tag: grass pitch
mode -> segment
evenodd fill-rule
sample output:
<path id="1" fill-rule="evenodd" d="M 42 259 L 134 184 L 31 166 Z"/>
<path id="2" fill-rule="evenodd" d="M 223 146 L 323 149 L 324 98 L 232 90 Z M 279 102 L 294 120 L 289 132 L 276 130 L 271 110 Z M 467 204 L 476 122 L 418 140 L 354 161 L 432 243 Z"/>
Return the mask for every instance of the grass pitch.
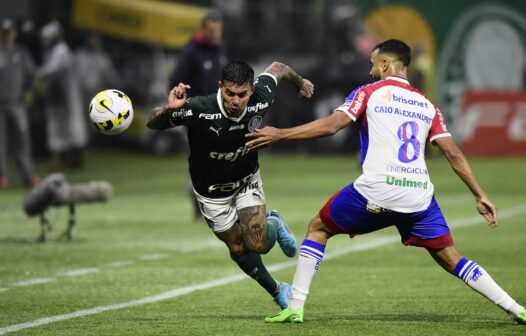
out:
<path id="1" fill-rule="evenodd" d="M 20 205 L 25 191 L 15 184 L 13 189 L 0 190 L 0 334 L 27 335 L 425 335 L 524 335 L 525 327 L 516 325 L 503 312 L 466 286 L 463 282 L 440 269 L 422 249 L 401 246 L 395 229 L 389 229 L 352 239 L 342 236 L 331 239 L 327 248 L 327 256 L 314 280 L 306 307 L 304 325 L 270 325 L 263 323 L 263 317 L 278 311 L 271 298 L 230 261 L 226 248 L 216 239 L 204 223 L 193 221 L 190 202 L 187 197 L 187 165 L 184 156 L 161 158 L 126 152 L 93 150 L 88 153 L 86 169 L 66 175 L 69 182 L 79 182 L 96 179 L 110 180 L 114 186 L 114 197 L 109 203 L 78 206 L 78 222 L 71 243 L 55 239 L 66 227 L 67 209 L 54 207 L 47 214 L 54 227 L 47 244 L 36 243 L 38 220 L 24 215 Z M 483 266 L 506 291 L 522 304 L 526 304 L 524 285 L 526 262 L 523 258 L 526 238 L 523 220 L 526 209 L 526 182 L 521 177 L 526 168 L 526 161 L 515 159 L 478 159 L 471 162 L 479 180 L 499 208 L 501 216 L 500 227 L 492 230 L 476 218 L 473 198 L 443 159 L 430 159 L 429 169 L 436 188 L 437 198 L 452 228 L 453 237 L 460 252 Z M 358 163 L 352 157 L 270 156 L 261 157 L 262 174 L 268 206 L 280 210 L 301 242 L 308 221 L 332 194 L 359 175 Z M 296 264 L 276 248 L 263 258 L 277 279 L 291 283 Z M 40 164 L 39 171 L 45 176 L 46 164 Z"/>

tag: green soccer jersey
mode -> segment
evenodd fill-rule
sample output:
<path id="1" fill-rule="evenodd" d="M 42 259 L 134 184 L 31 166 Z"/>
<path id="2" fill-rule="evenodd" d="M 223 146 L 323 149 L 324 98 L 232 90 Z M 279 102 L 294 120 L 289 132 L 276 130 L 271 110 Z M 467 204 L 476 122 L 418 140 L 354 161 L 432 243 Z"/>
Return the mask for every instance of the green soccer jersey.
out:
<path id="1" fill-rule="evenodd" d="M 242 114 L 237 118 L 228 116 L 222 105 L 220 92 L 207 96 L 198 96 L 189 98 L 181 109 L 172 112 L 168 118 L 172 126 L 184 125 L 188 130 L 188 136 L 190 151 L 189 160 L 189 169 L 194 188 L 200 195 L 211 198 L 222 198 L 234 194 L 259 167 L 257 150 L 249 153 L 245 147 L 246 140 L 245 134 L 253 131 L 259 127 L 265 114 L 272 105 L 276 93 L 277 81 L 274 76 L 264 73 L 257 77 L 254 83 L 255 90 Z"/>

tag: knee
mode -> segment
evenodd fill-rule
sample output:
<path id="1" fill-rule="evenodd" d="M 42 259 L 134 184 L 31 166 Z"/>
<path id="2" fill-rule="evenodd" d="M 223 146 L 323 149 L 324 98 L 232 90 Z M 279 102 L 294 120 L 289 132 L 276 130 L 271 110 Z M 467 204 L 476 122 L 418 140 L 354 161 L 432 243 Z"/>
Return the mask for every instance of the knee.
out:
<path id="1" fill-rule="evenodd" d="M 272 249 L 273 245 L 270 245 L 266 243 L 264 245 L 256 249 L 256 253 L 261 254 L 265 254 L 269 252 Z"/>
<path id="2" fill-rule="evenodd" d="M 258 254 L 265 254 L 270 251 L 272 247 L 273 247 L 277 237 L 277 227 L 273 228 L 263 221 L 255 221 L 248 224 L 246 228 L 251 228 L 246 230 L 242 237 L 246 250 Z"/>
<path id="3" fill-rule="evenodd" d="M 253 252 L 257 254 L 265 254 L 270 251 L 271 247 L 270 248 L 268 243 L 267 245 L 266 239 L 264 239 L 257 244 L 255 243 L 245 241 L 246 250 Z"/>
<path id="4" fill-rule="evenodd" d="M 229 252 L 232 259 L 232 260 L 236 261 L 242 256 L 247 253 L 247 249 L 245 247 L 243 243 L 229 243 L 228 246 Z"/>

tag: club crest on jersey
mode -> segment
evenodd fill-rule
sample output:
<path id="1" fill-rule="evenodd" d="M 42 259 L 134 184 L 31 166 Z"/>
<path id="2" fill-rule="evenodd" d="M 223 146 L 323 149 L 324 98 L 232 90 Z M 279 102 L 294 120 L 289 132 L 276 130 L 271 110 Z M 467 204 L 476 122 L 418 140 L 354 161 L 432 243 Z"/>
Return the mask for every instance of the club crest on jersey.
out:
<path id="1" fill-rule="evenodd" d="M 255 116 L 251 118 L 248 124 L 248 130 L 251 132 L 255 131 L 260 125 L 262 121 L 262 117 L 260 116 Z"/>

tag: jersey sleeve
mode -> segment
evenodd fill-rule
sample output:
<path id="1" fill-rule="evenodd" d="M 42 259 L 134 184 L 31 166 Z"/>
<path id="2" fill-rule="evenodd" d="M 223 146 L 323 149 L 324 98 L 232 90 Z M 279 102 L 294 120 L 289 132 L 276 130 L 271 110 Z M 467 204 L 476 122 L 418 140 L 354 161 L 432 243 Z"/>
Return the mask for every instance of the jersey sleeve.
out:
<path id="1" fill-rule="evenodd" d="M 435 111 L 436 111 L 435 115 L 432 121 L 428 136 L 428 140 L 431 142 L 439 138 L 444 137 L 450 136 L 452 135 L 448 132 L 445 120 L 439 109 L 435 107 Z"/>
<path id="2" fill-rule="evenodd" d="M 255 90 L 254 94 L 257 95 L 257 100 L 263 102 L 267 102 L 271 105 L 274 100 L 277 89 L 277 81 L 276 77 L 269 73 L 262 73 L 256 78 L 254 82 Z"/>
<path id="3" fill-rule="evenodd" d="M 169 122 L 172 127 L 183 125 L 188 126 L 192 123 L 197 113 L 195 112 L 204 104 L 202 97 L 194 97 L 188 98 L 183 107 L 177 110 L 172 111 L 169 116 Z"/>
<path id="4" fill-rule="evenodd" d="M 343 104 L 334 110 L 343 112 L 349 116 L 354 122 L 366 111 L 367 103 L 369 96 L 366 90 L 365 85 L 357 88 L 350 93 Z"/>

